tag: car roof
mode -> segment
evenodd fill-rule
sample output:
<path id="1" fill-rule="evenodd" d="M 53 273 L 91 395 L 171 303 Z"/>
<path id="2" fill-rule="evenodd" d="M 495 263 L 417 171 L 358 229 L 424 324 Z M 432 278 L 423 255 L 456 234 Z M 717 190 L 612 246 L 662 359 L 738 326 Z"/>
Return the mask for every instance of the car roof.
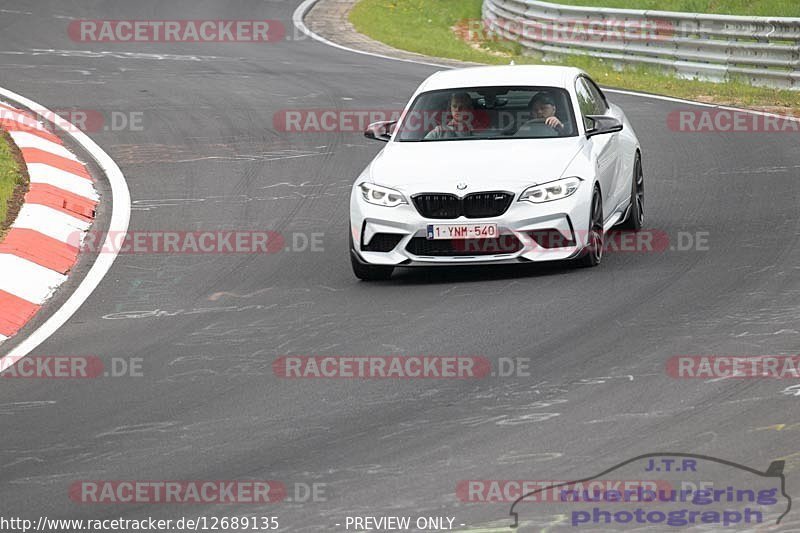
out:
<path id="1" fill-rule="evenodd" d="M 437 72 L 426 79 L 418 89 L 417 93 L 435 90 L 449 89 L 465 87 L 498 86 L 516 85 L 521 86 L 541 86 L 558 87 L 570 90 L 573 86 L 573 81 L 577 75 L 587 75 L 583 70 L 573 67 L 534 65 L 510 65 L 508 66 L 484 66 L 446 70 Z"/>

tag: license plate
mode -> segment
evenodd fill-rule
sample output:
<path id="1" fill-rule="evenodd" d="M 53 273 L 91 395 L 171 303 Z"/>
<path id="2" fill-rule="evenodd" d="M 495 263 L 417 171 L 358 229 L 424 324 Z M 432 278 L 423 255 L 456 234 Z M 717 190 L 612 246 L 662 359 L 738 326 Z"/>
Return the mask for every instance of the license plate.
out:
<path id="1" fill-rule="evenodd" d="M 455 239 L 485 239 L 498 237 L 497 224 L 429 224 L 427 227 L 427 239 L 432 240 Z"/>

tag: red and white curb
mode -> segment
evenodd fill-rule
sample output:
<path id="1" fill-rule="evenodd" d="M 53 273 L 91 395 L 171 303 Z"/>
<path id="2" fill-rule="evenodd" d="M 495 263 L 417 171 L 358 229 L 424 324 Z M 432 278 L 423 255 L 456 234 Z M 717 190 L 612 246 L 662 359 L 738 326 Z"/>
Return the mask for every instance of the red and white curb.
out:
<path id="1" fill-rule="evenodd" d="M 0 343 L 14 335 L 33 317 L 43 304 L 67 278 L 68 273 L 76 262 L 82 237 L 91 225 L 99 198 L 85 165 L 63 145 L 62 141 L 28 113 L 0 102 L 0 128 L 6 130 L 22 153 L 30 178 L 30 187 L 18 216 L 0 246 Z"/>

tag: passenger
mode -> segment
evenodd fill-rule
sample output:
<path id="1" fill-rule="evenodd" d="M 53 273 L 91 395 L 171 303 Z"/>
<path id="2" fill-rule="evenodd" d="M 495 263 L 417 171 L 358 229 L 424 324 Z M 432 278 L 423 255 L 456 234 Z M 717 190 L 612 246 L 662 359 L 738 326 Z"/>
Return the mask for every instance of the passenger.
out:
<path id="1" fill-rule="evenodd" d="M 441 124 L 437 126 L 425 135 L 424 140 L 431 140 L 455 138 L 468 137 L 473 135 L 474 123 L 474 108 L 472 99 L 466 91 L 452 94 L 450 101 L 450 109 L 451 117 L 446 124 Z"/>

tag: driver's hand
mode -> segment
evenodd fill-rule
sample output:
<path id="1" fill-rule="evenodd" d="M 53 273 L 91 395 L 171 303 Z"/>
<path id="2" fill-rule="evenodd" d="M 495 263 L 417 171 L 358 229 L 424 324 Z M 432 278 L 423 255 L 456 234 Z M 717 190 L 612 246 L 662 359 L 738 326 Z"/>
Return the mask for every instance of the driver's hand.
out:
<path id="1" fill-rule="evenodd" d="M 551 127 L 555 129 L 561 129 L 563 126 L 562 122 L 556 117 L 555 116 L 551 116 L 546 119 L 545 122 L 546 125 Z"/>
<path id="2" fill-rule="evenodd" d="M 463 132 L 472 130 L 472 125 L 470 120 L 466 121 L 458 122 L 454 120 L 448 121 L 448 127 L 449 127 L 456 131 Z"/>

